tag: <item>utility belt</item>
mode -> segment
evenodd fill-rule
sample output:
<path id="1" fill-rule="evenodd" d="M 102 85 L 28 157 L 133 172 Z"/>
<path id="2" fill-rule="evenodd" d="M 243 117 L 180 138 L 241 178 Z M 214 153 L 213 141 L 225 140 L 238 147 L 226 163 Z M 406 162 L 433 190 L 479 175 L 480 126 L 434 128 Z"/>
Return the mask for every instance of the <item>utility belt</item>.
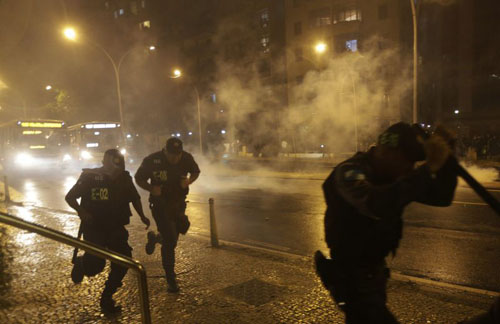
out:
<path id="1" fill-rule="evenodd" d="M 161 219 L 170 219 L 175 221 L 178 232 L 182 234 L 186 234 L 190 226 L 190 223 L 188 217 L 185 213 L 186 205 L 185 196 L 178 198 L 174 198 L 170 197 L 166 199 L 164 196 L 150 196 L 149 200 L 151 209 L 154 217 L 157 222 Z"/>

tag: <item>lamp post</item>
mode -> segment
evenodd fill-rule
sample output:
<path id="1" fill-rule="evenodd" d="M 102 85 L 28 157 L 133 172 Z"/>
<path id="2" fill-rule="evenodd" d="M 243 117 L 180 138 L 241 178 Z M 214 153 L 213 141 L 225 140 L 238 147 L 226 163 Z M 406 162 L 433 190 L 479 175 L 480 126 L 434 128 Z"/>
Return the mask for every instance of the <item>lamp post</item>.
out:
<path id="1" fill-rule="evenodd" d="M 113 68 L 115 77 L 119 111 L 121 128 L 123 131 L 125 127 L 123 115 L 123 107 L 121 94 L 120 77 L 120 68 L 125 58 L 132 52 L 134 48 L 129 49 L 119 57 L 118 62 L 116 62 L 106 49 L 102 46 L 96 42 L 86 38 L 88 42 L 102 51 L 111 63 Z M 63 30 L 63 34 L 65 38 L 71 41 L 77 41 L 78 35 L 75 29 L 71 27 L 68 27 Z M 152 45 L 148 47 L 150 51 L 155 51 L 156 47 Z"/>
<path id="2" fill-rule="evenodd" d="M 202 135 L 201 120 L 200 98 L 198 89 L 194 83 L 190 82 L 191 87 L 192 86 L 196 96 L 197 107 L 198 121 L 199 145 L 200 147 L 200 154 L 203 155 Z M 170 77 L 176 79 L 182 77 L 182 71 L 179 69 L 174 69 L 173 71 L 173 75 Z"/>
<path id="3" fill-rule="evenodd" d="M 418 107 L 418 44 L 417 40 L 418 32 L 418 26 L 417 22 L 420 5 L 421 2 L 416 0 L 410 0 L 411 9 L 412 13 L 413 31 L 413 98 L 412 121 L 413 123 L 417 123 Z"/>

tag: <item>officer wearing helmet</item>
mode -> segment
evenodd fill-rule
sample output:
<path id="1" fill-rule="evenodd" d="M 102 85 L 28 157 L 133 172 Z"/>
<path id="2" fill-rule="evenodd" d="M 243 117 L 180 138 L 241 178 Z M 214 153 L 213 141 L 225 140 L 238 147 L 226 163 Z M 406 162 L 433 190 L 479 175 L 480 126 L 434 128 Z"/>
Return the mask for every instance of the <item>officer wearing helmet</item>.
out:
<path id="1" fill-rule="evenodd" d="M 144 214 L 141 203 L 140 197 L 134 185 L 129 172 L 125 171 L 125 164 L 123 155 L 117 149 L 108 149 L 104 155 L 101 168 L 84 169 L 75 185 L 70 189 L 65 198 L 70 207 L 76 210 L 81 220 L 82 233 L 85 240 L 124 255 L 130 257 L 132 249 L 128 243 L 128 232 L 125 227 L 129 222 L 131 214 L 129 203 L 132 203 L 144 224 L 149 227 L 150 221 Z M 128 269 L 112 262 L 111 269 L 100 299 L 100 305 L 103 312 L 115 313 L 120 311 L 121 307 L 116 304 L 112 297 L 118 288 L 122 286 L 122 281 Z M 80 283 L 84 276 L 94 276 L 103 271 L 105 264 L 105 260 L 88 253 L 75 259 L 71 276 L 74 283 Z M 81 197 L 81 202 L 76 201 Z"/>
<path id="2" fill-rule="evenodd" d="M 315 254 L 316 269 L 323 283 L 346 316 L 346 324 L 375 323 L 389 324 L 398 322 L 386 305 L 386 284 L 390 273 L 384 259 L 390 254 L 395 254 L 402 236 L 403 221 L 402 216 L 405 207 L 413 201 L 435 206 L 449 206 L 453 198 L 457 182 L 457 177 L 452 159 L 451 134 L 443 128 L 439 128 L 430 138 L 424 141 L 425 134 L 419 127 L 400 122 L 391 126 L 379 136 L 378 144 L 367 152 L 360 152 L 337 166 L 322 185 L 327 206 L 324 222 L 326 242 L 330 251 L 331 259 L 326 259 L 319 250 Z M 415 167 L 417 161 L 426 161 L 421 166 Z"/>
<path id="3" fill-rule="evenodd" d="M 168 139 L 163 149 L 146 157 L 135 174 L 136 184 L 150 193 L 150 206 L 159 234 L 149 232 L 146 247 L 147 254 L 153 254 L 156 242 L 161 244 L 161 250 L 162 264 L 164 268 L 168 287 L 167 291 L 173 293 L 179 292 L 179 288 L 177 284 L 175 270 L 175 248 L 177 244 L 179 233 L 185 234 L 189 226 L 189 222 L 185 214 L 186 204 L 185 200 L 189 191 L 189 187 L 199 176 L 200 170 L 192 155 L 184 150 L 182 141 L 175 137 Z"/>

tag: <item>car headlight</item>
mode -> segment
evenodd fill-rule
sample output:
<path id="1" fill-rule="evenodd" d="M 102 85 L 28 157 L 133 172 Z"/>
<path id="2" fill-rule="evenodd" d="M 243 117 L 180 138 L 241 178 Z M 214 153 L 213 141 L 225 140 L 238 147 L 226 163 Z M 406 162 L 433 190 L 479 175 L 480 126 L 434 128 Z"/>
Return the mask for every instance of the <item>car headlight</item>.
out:
<path id="1" fill-rule="evenodd" d="M 16 164 L 20 165 L 21 166 L 31 166 L 35 164 L 35 159 L 29 154 L 24 152 L 22 153 L 18 153 L 16 156 L 15 160 Z"/>
<path id="2" fill-rule="evenodd" d="M 82 159 L 87 160 L 92 158 L 92 155 L 87 151 L 81 151 L 80 156 Z"/>
<path id="3" fill-rule="evenodd" d="M 63 158 L 63 162 L 70 161 L 72 159 L 70 154 L 64 154 Z"/>

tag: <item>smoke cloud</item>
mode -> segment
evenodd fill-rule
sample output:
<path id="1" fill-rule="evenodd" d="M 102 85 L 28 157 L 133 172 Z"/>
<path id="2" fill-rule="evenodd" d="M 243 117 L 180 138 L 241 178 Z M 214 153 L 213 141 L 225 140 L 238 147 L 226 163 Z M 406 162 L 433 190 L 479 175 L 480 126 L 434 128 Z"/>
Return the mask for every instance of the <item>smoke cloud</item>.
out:
<path id="1" fill-rule="evenodd" d="M 362 53 L 327 54 L 319 60 L 305 58 L 306 63 L 314 66 L 304 75 L 302 83 L 289 82 L 288 107 L 284 106 L 275 95 L 277 88 L 271 84 L 265 84 L 259 76 L 259 70 L 254 67 L 244 67 L 224 62 L 219 63 L 219 81 L 216 87 L 220 100 L 230 113 L 229 122 L 229 130 L 236 130 L 236 138 L 246 142 L 244 134 L 237 132 L 240 126 L 249 126 L 248 120 L 252 122 L 248 131 L 254 140 L 254 144 L 268 145 L 272 143 L 271 134 L 280 140 L 279 146 L 284 141 L 298 152 L 312 151 L 317 152 L 351 152 L 364 149 L 374 142 L 375 135 L 384 127 L 393 122 L 401 120 L 400 106 L 408 95 L 411 85 L 408 73 L 409 69 L 398 48 L 378 50 L 379 39 L 375 38 L 365 45 Z M 256 138 L 261 139 L 261 143 L 255 143 Z"/>

